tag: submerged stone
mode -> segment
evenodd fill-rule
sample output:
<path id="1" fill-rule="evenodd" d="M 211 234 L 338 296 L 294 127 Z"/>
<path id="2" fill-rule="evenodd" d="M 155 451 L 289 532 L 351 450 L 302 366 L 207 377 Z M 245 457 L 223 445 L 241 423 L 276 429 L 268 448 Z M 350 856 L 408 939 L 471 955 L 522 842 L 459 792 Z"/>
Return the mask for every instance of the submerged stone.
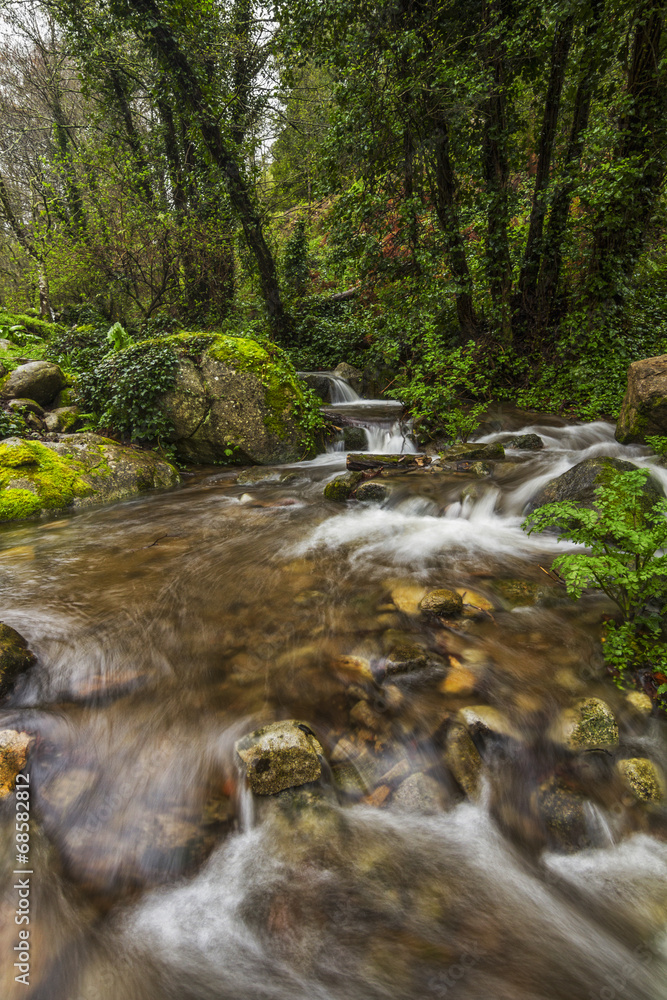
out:
<path id="1" fill-rule="evenodd" d="M 450 616 L 458 614 L 462 611 L 463 603 L 461 595 L 455 591 L 443 588 L 431 591 L 422 598 L 419 604 L 419 609 L 423 614 L 444 615 Z"/>
<path id="2" fill-rule="evenodd" d="M 591 846 L 587 823 L 585 798 L 562 785 L 555 777 L 541 785 L 537 793 L 537 811 L 548 832 L 551 843 L 554 848 L 569 852 Z"/>
<path id="3" fill-rule="evenodd" d="M 478 796 L 482 769 L 482 759 L 465 725 L 461 724 L 454 724 L 447 733 L 444 752 L 444 759 L 450 771 L 465 794 L 473 799 Z"/>
<path id="4" fill-rule="evenodd" d="M 443 790 L 437 781 L 431 777 L 422 773 L 415 773 L 406 778 L 398 787 L 392 796 L 392 806 L 402 811 L 412 814 L 417 813 L 429 815 L 442 811 L 444 803 Z"/>
<path id="5" fill-rule="evenodd" d="M 323 749 L 307 724 L 292 720 L 286 720 L 267 725 L 244 737 L 235 743 L 235 751 L 245 766 L 248 782 L 253 792 L 260 795 L 272 795 L 285 789 L 317 781 L 322 773 Z"/>
<path id="6" fill-rule="evenodd" d="M 18 676 L 32 666 L 36 659 L 34 655 L 28 648 L 26 640 L 15 630 L 4 623 L 0 623 L 0 694 L 5 694 L 14 683 Z"/>

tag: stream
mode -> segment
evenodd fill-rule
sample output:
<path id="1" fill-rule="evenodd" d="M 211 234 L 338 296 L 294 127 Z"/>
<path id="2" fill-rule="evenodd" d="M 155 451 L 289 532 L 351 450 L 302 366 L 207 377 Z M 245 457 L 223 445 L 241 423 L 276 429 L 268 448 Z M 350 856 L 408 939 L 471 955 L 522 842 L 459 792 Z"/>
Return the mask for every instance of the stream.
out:
<path id="1" fill-rule="evenodd" d="M 640 713 L 605 674 L 598 636 L 606 599 L 588 595 L 575 604 L 546 572 L 562 546 L 551 535 L 526 535 L 521 529 L 523 507 L 542 485 L 586 458 L 607 455 L 651 465 L 648 449 L 617 444 L 610 423 L 574 424 L 499 409 L 484 442 L 535 432 L 545 443 L 539 452 L 510 449 L 488 477 L 424 470 L 382 477 L 391 492 L 383 503 L 328 503 L 322 487 L 346 468 L 343 440 L 313 460 L 267 470 L 201 469 L 174 490 L 47 520 L 0 527 L 1 619 L 24 635 L 38 659 L 0 708 L 0 729 L 22 729 L 37 737 L 30 758 L 30 985 L 15 982 L 14 951 L 18 942 L 14 796 L 1 803 L 0 995 L 8 1000 L 352 1000 L 662 1000 L 667 997 L 667 816 L 664 806 L 639 804 L 619 782 L 615 759 L 649 757 L 667 772 L 665 723 Z M 262 724 L 283 719 L 300 720 L 315 733 L 330 761 L 319 787 L 300 793 L 255 798 L 245 785 L 233 743 Z M 367 434 L 367 451 L 394 453 L 416 450 L 396 403 L 360 399 L 343 387 L 325 412 Z M 553 737 L 560 715 L 580 698 L 603 698 L 619 723 L 620 748 L 573 755 Z M 484 764 L 478 788 L 467 795 L 446 758 L 451 726 L 482 711 L 476 739 Z M 459 589 L 465 600 L 463 617 L 445 622 L 418 614 L 420 597 L 434 588 Z M 653 468 L 666 489 L 667 470 Z"/>

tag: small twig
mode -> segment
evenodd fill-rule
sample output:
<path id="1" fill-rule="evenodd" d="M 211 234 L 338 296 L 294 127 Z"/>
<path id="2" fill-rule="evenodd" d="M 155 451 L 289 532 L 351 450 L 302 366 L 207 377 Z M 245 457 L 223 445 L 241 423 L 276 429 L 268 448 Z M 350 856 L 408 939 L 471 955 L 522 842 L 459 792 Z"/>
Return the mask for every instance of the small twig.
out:
<path id="1" fill-rule="evenodd" d="M 168 537 L 173 537 L 166 533 L 164 535 L 160 536 L 153 542 L 148 545 L 147 545 L 142 548 L 149 548 L 155 546 L 161 540 Z"/>

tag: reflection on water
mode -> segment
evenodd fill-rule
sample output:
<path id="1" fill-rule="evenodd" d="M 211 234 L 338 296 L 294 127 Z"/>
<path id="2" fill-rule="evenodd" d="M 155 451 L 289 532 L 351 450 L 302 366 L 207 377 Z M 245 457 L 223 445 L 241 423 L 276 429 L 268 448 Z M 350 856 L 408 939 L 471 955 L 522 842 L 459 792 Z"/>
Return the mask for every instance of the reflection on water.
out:
<path id="1" fill-rule="evenodd" d="M 237 485 L 233 473 L 200 473 L 176 491 L 52 521 L 5 528 L 0 538 L 2 619 L 25 635 L 39 660 L 0 709 L 0 728 L 23 728 L 39 737 L 31 760 L 33 897 L 31 988 L 15 984 L 10 956 L 16 942 L 12 799 L 1 809 L 3 874 L 0 932 L 2 996 L 76 1000 L 184 998 L 459 998 L 479 1000 L 656 1000 L 666 996 L 663 958 L 667 909 L 667 853 L 663 810 L 638 806 L 620 787 L 611 754 L 572 755 L 549 737 L 563 709 L 584 695 L 604 698 L 619 719 L 625 755 L 665 762 L 662 724 L 637 716 L 604 678 L 596 639 L 603 602 L 590 597 L 574 607 L 540 567 L 549 567 L 557 543 L 521 532 L 521 508 L 540 483 L 600 450 L 645 463 L 642 450 L 617 446 L 607 424 L 534 427 L 547 446 L 540 453 L 511 452 L 473 497 L 461 498 L 466 476 L 418 472 L 387 480 L 393 491 L 385 505 L 333 505 L 322 500 L 322 483 L 345 465 L 342 453 L 300 466 L 301 480 Z M 281 718 L 307 719 L 333 765 L 321 786 L 252 803 L 233 753 L 234 740 L 263 722 Z M 481 784 L 468 801 L 448 762 L 449 742 L 465 705 L 490 706 L 504 722 L 477 729 L 477 746 L 485 762 Z M 424 619 L 416 607 L 427 588 L 459 588 L 469 602 L 464 617 L 451 622 Z M 553 781 L 576 812 L 576 842 L 567 844 L 545 818 Z"/>

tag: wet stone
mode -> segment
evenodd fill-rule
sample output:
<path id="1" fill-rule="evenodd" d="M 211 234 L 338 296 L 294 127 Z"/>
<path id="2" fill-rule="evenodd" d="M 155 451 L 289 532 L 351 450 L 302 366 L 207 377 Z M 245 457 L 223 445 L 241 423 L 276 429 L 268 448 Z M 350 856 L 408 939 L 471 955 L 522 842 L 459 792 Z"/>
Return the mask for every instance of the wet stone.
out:
<path id="1" fill-rule="evenodd" d="M 14 730 L 2 730 L 0 734 L 0 799 L 6 798 L 14 791 L 17 775 L 22 771 L 26 764 L 29 750 L 34 739 L 24 732 L 18 732 Z"/>
<path id="2" fill-rule="evenodd" d="M 323 492 L 325 499 L 331 501 L 344 503 L 349 499 L 354 489 L 361 479 L 361 473 L 357 472 L 348 472 L 337 477 L 326 485 Z"/>
<path id="3" fill-rule="evenodd" d="M 408 813 L 434 814 L 442 811 L 444 801 L 441 787 L 435 779 L 422 773 L 415 773 L 404 780 L 393 794 L 392 805 L 396 808 Z"/>
<path id="4" fill-rule="evenodd" d="M 617 766 L 618 771 L 624 783 L 638 800 L 647 803 L 659 803 L 665 798 L 665 779 L 657 767 L 651 760 L 644 758 L 633 758 L 618 761 Z"/>
<path id="5" fill-rule="evenodd" d="M 463 603 L 461 595 L 455 591 L 446 589 L 437 589 L 430 592 L 423 597 L 419 604 L 419 609 L 422 613 L 427 614 L 451 616 L 458 614 L 462 611 Z"/>
<path id="6" fill-rule="evenodd" d="M 504 459 L 505 453 L 503 446 L 499 442 L 489 444 L 469 442 L 469 443 L 454 445 L 445 449 L 441 453 L 441 459 L 445 462 L 455 462 L 467 460 L 474 462 Z"/>
<path id="7" fill-rule="evenodd" d="M 583 796 L 575 793 L 561 784 L 555 777 L 541 785 L 537 793 L 537 807 L 538 813 L 547 830 L 551 843 L 554 848 L 569 852 L 591 846 L 586 819 L 586 801 Z"/>
<path id="8" fill-rule="evenodd" d="M 362 427 L 356 426 L 348 426 L 343 429 L 343 436 L 344 446 L 346 451 L 359 451 L 367 447 L 368 441 L 366 430 Z"/>
<path id="9" fill-rule="evenodd" d="M 235 743 L 235 751 L 245 766 L 248 782 L 253 792 L 260 795 L 268 795 L 318 780 L 321 776 L 323 749 L 307 724 L 292 719 L 264 726 Z"/>
<path id="10" fill-rule="evenodd" d="M 0 623 L 0 694 L 6 693 L 20 675 L 35 663 L 36 659 L 33 653 L 28 648 L 26 640 L 15 630 L 4 623 Z"/>
<path id="11" fill-rule="evenodd" d="M 354 498 L 360 501 L 365 502 L 381 503 L 385 501 L 389 495 L 390 491 L 388 487 L 382 483 L 373 481 L 368 481 L 360 485 L 355 491 Z"/>
<path id="12" fill-rule="evenodd" d="M 585 749 L 594 747 L 618 745 L 619 739 L 618 726 L 611 710 L 603 700 L 596 698 L 581 699 L 571 708 L 562 713 L 554 734 L 556 738 L 571 749 Z"/>
<path id="13" fill-rule="evenodd" d="M 625 696 L 625 700 L 632 713 L 639 716 L 647 717 L 652 713 L 653 707 L 653 703 L 649 695 L 643 692 L 637 691 L 628 691 Z"/>
<path id="14" fill-rule="evenodd" d="M 529 450 L 531 451 L 543 449 L 544 443 L 542 439 L 539 435 L 532 433 L 517 435 L 504 442 L 506 448 L 521 450 Z"/>
<path id="15" fill-rule="evenodd" d="M 450 728 L 447 734 L 444 753 L 444 759 L 450 771 L 465 794 L 474 799 L 478 796 L 482 766 L 482 759 L 469 733 L 464 725 L 456 724 Z"/>

